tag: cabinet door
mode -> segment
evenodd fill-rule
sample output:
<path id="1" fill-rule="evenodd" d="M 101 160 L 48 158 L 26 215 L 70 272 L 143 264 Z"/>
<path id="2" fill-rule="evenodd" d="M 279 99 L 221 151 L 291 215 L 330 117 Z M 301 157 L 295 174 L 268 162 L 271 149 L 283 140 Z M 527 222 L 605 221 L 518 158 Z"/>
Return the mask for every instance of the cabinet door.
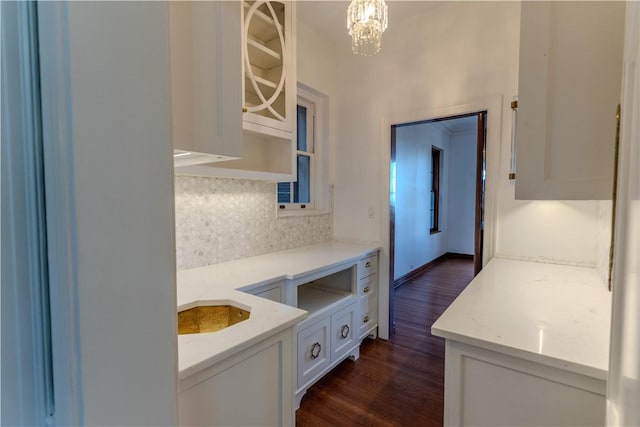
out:
<path id="1" fill-rule="evenodd" d="M 330 318 L 328 317 L 319 322 L 306 328 L 298 333 L 297 353 L 298 357 L 298 388 L 303 386 L 323 371 L 331 363 L 331 353 L 329 348 L 330 342 L 329 338 L 330 326 Z"/>
<path id="2" fill-rule="evenodd" d="M 522 2 L 518 105 L 516 199 L 611 199 L 616 128 L 616 110 L 620 99 L 625 2 L 530 2 Z"/>
<path id="3" fill-rule="evenodd" d="M 337 312 L 331 316 L 331 349 L 332 353 L 331 360 L 336 361 L 350 351 L 351 351 L 356 343 L 356 338 L 357 331 L 354 330 L 356 305 L 353 304 Z"/>
<path id="4" fill-rule="evenodd" d="M 293 330 L 290 328 L 275 336 L 267 339 L 213 366 L 180 381 L 179 410 L 179 426 L 224 426 L 293 425 L 295 421 L 293 404 L 292 357 L 293 353 L 292 344 Z"/>
<path id="5" fill-rule="evenodd" d="M 172 135 L 174 150 L 179 150 L 174 157 L 175 167 L 225 160 L 241 157 L 243 153 L 242 134 L 242 98 L 241 37 L 241 6 L 234 2 L 169 2 L 172 123 Z"/>
<path id="6" fill-rule="evenodd" d="M 260 131 L 255 125 L 287 131 L 292 133 L 295 107 L 295 64 L 293 56 L 295 43 L 293 27 L 295 22 L 293 10 L 295 6 L 293 2 L 285 2 L 257 0 L 257 1 L 243 1 L 243 20 L 244 110 L 245 130 Z M 262 129 L 261 133 L 269 133 L 268 130 Z"/>

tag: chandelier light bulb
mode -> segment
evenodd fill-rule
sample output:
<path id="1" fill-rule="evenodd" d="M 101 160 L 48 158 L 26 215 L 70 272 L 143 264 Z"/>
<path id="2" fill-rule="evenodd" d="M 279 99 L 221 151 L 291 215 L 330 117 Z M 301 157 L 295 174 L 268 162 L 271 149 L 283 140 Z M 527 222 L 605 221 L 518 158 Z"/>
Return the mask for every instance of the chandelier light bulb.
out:
<path id="1" fill-rule="evenodd" d="M 352 39 L 352 49 L 355 54 L 366 56 L 373 55 L 380 51 L 382 33 L 386 30 L 388 23 L 387 6 L 384 0 L 352 0 L 348 8 L 347 17 L 347 27 Z"/>

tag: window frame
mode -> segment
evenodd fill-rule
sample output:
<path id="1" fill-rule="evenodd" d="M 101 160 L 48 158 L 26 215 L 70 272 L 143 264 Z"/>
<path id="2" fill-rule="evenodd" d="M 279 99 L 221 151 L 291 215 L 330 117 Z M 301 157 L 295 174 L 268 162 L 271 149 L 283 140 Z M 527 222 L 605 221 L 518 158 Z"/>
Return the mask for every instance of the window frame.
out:
<path id="1" fill-rule="evenodd" d="M 431 178 L 432 178 L 430 194 L 432 198 L 433 204 L 429 211 L 432 216 L 430 219 L 430 234 L 432 235 L 441 232 L 440 225 L 440 197 L 442 169 L 442 165 L 443 149 L 433 145 L 431 147 Z"/>
<path id="2" fill-rule="evenodd" d="M 295 106 L 302 106 L 306 108 L 307 114 L 306 136 L 307 150 L 305 151 L 297 149 L 297 134 L 296 132 L 295 153 L 296 170 L 297 170 L 297 161 L 299 156 L 304 156 L 309 157 L 309 182 L 309 202 L 296 202 L 292 201 L 288 203 L 277 202 L 279 210 L 314 210 L 315 204 L 315 190 L 314 185 L 316 164 L 315 148 L 316 144 L 315 121 L 315 104 L 299 95 Z M 292 200 L 295 194 L 294 190 L 296 181 L 289 182 L 289 193 Z M 296 171 L 296 178 L 299 176 Z M 282 184 L 282 181 L 277 184 Z"/>
<path id="3" fill-rule="evenodd" d="M 301 105 L 307 108 L 308 119 L 307 128 L 307 149 L 310 150 L 309 143 L 311 141 L 312 152 L 297 150 L 297 140 L 294 145 L 296 168 L 298 154 L 311 157 L 310 166 L 310 203 L 279 203 L 276 195 L 276 211 L 278 217 L 310 215 L 321 215 L 329 212 L 329 194 L 327 154 L 328 150 L 328 124 L 326 120 L 328 116 L 328 97 L 305 85 L 298 83 L 297 92 L 297 105 Z M 293 199 L 293 180 L 291 181 L 291 196 Z"/>

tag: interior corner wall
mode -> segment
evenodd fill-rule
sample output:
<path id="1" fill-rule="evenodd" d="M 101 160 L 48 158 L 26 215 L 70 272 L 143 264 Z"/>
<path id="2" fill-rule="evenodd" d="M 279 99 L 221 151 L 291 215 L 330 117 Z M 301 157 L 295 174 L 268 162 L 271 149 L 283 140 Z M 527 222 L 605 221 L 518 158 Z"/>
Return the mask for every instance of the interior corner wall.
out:
<path id="1" fill-rule="evenodd" d="M 449 190 L 448 221 L 451 225 L 447 231 L 447 252 L 459 254 L 474 255 L 475 225 L 475 193 L 477 150 L 477 132 L 474 130 L 466 132 L 455 133 L 451 135 L 449 147 L 449 167 L 448 171 L 449 181 Z"/>
<path id="2" fill-rule="evenodd" d="M 448 237 L 448 222 L 449 173 L 451 158 L 450 152 L 449 133 L 440 127 L 430 123 L 396 127 L 396 176 L 395 235 L 394 280 L 426 264 L 447 252 Z M 442 150 L 441 166 L 440 217 L 440 232 L 430 234 L 430 208 L 432 171 L 431 154 L 433 145 Z"/>
<path id="3" fill-rule="evenodd" d="M 511 119 L 510 100 L 517 93 L 519 49 L 520 2 L 450 2 L 436 7 L 427 15 L 415 16 L 394 25 L 393 20 L 384 35 L 382 51 L 373 57 L 341 56 L 338 66 L 335 103 L 336 133 L 335 179 L 334 234 L 336 238 L 377 241 L 385 245 L 389 236 L 381 236 L 380 214 L 371 218 L 368 214 L 370 207 L 378 212 L 389 207 L 384 204 L 388 183 L 382 183 L 383 169 L 389 167 L 382 155 L 391 141 L 382 140 L 383 131 L 381 124 L 384 119 L 406 113 L 451 108 L 496 95 L 502 95 L 501 137 L 499 181 L 496 187 L 496 254 L 510 257 L 593 266 L 595 262 L 598 208 L 595 201 L 515 201 L 513 183 L 508 180 L 510 152 Z"/>

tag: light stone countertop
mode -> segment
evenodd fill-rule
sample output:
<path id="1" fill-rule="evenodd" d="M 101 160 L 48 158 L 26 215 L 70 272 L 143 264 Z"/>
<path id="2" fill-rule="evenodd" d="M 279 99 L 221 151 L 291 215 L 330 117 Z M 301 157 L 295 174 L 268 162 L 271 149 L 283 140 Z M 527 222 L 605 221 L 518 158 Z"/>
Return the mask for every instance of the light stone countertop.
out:
<path id="1" fill-rule="evenodd" d="M 267 284 L 288 280 L 293 281 L 304 276 L 337 266 L 350 263 L 356 264 L 359 259 L 378 250 L 379 246 L 373 245 L 332 242 L 284 251 L 177 272 L 177 292 L 178 312 L 198 301 L 224 304 L 233 301 L 243 308 L 250 308 L 251 313 L 249 319 L 222 330 L 210 333 L 183 335 L 178 335 L 178 354 L 179 378 L 184 379 L 298 323 L 306 317 L 306 311 L 249 294 L 240 290 L 246 290 Z"/>
<path id="2" fill-rule="evenodd" d="M 493 259 L 488 264 L 432 326 L 432 333 L 437 336 L 487 349 L 596 378 L 606 380 L 608 368 L 609 343 L 611 308 L 611 294 L 594 268 L 589 268 L 502 259 Z"/>

